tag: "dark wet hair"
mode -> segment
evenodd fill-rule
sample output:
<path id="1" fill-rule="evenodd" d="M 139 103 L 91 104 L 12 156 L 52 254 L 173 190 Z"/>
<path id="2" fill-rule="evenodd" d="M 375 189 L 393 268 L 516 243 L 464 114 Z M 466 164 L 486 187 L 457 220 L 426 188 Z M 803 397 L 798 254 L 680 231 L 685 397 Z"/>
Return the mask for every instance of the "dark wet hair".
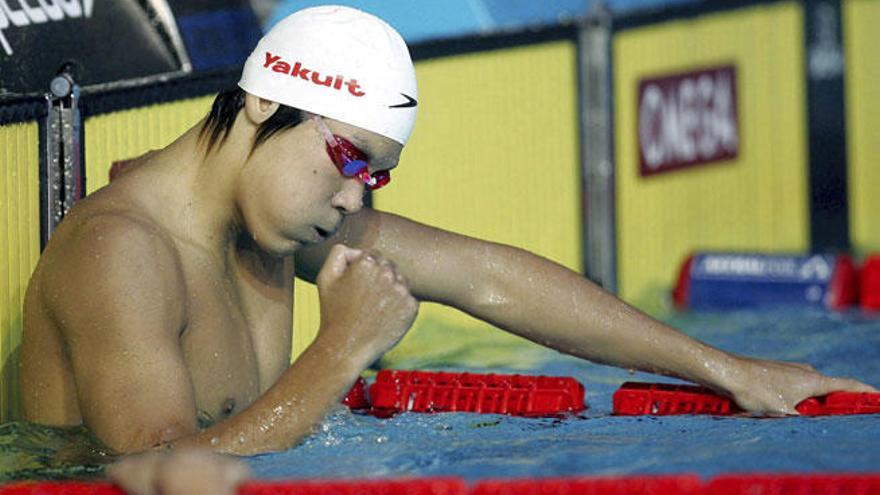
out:
<path id="1" fill-rule="evenodd" d="M 239 113 L 244 106 L 245 100 L 245 92 L 238 86 L 221 92 L 217 95 L 205 122 L 199 134 L 199 139 L 207 139 L 207 152 L 211 151 L 214 147 L 223 143 L 227 138 Z M 277 111 L 266 121 L 260 124 L 251 149 L 251 154 L 258 147 L 278 132 L 295 127 L 306 119 L 306 114 L 301 110 L 290 106 L 280 105 Z"/>

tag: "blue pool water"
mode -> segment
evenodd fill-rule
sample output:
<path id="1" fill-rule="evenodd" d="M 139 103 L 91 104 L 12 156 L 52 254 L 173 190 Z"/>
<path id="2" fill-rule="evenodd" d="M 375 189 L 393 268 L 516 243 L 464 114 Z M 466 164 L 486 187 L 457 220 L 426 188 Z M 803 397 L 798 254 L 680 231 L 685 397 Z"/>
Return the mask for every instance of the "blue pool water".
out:
<path id="1" fill-rule="evenodd" d="M 672 381 L 660 377 L 602 366 L 565 356 L 515 338 L 458 333 L 457 329 L 427 325 L 384 361 L 383 366 L 395 368 L 573 376 L 585 384 L 589 409 L 580 416 L 561 419 L 529 419 L 495 415 L 406 413 L 387 420 L 354 414 L 340 408 L 314 434 L 298 447 L 285 452 L 247 458 L 255 477 L 264 479 L 401 477 L 450 475 L 472 480 L 485 478 L 690 473 L 706 476 L 735 472 L 880 471 L 880 415 L 838 417 L 765 419 L 694 416 L 656 417 L 611 417 L 613 391 L 624 381 Z M 852 377 L 880 386 L 880 317 L 855 313 L 839 314 L 803 311 L 749 312 L 674 315 L 666 320 L 687 333 L 727 350 L 765 358 L 807 362 L 825 373 Z M 80 429 L 60 430 L 15 423 L 0 426 L 0 480 L 31 478 L 79 478 L 100 475 L 103 464 L 112 460 Z"/>
<path id="2" fill-rule="evenodd" d="M 880 471 L 880 415 L 837 417 L 764 419 L 693 416 L 659 417 L 611 417 L 613 391 L 624 381 L 675 381 L 654 376 L 592 364 L 525 343 L 505 344 L 512 357 L 528 355 L 528 367 L 473 367 L 474 355 L 497 353 L 494 342 L 476 343 L 464 353 L 449 353 L 420 362 L 416 356 L 405 363 L 410 367 L 477 372 L 506 372 L 574 376 L 586 386 L 589 409 L 585 414 L 560 420 L 454 413 L 428 415 L 408 413 L 389 419 L 378 419 L 341 410 L 332 415 L 317 433 L 295 450 L 248 459 L 255 476 L 268 479 L 428 476 L 451 475 L 473 480 L 492 477 L 518 477 L 679 473 L 696 473 L 705 477 L 732 472 Z M 854 377 L 875 385 L 880 384 L 880 319 L 857 313 L 789 312 L 754 312 L 677 315 L 667 321 L 692 335 L 724 349 L 758 357 L 807 362 L 826 373 Z"/>

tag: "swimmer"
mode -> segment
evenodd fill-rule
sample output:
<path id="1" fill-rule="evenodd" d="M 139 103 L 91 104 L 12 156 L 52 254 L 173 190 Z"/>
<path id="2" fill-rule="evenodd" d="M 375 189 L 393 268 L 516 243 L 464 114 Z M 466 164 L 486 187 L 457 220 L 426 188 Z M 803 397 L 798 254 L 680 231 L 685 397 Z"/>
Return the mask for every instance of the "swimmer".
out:
<path id="1" fill-rule="evenodd" d="M 260 41 L 245 65 L 239 87 L 219 94 L 208 117 L 166 147 L 135 162 L 111 184 L 79 202 L 56 230 L 35 270 L 26 296 L 21 375 L 25 419 L 48 425 L 85 425 L 108 447 L 123 453 L 188 446 L 241 455 L 288 449 L 300 442 L 339 400 L 365 368 L 396 344 L 410 328 L 421 300 L 446 304 L 535 342 L 594 362 L 678 377 L 707 386 L 734 399 L 743 410 L 778 415 L 796 414 L 794 406 L 805 398 L 839 390 L 876 391 L 857 381 L 824 376 L 807 365 L 747 358 L 727 353 L 695 340 L 639 312 L 572 271 L 523 250 L 443 231 L 396 215 L 363 207 L 364 190 L 393 186 L 393 171 L 415 122 L 418 104 L 415 74 L 407 48 L 398 33 L 380 19 L 351 8 L 326 6 L 300 10 L 279 23 Z M 321 317 L 317 338 L 294 363 L 290 363 L 294 275 L 318 285 Z"/>

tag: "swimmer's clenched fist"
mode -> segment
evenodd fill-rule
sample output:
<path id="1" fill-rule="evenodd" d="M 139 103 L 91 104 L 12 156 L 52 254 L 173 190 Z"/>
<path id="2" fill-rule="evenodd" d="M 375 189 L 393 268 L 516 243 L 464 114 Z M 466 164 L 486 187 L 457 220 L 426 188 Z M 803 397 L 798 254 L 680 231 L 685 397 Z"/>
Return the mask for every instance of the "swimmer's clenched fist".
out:
<path id="1" fill-rule="evenodd" d="M 396 344 L 410 328 L 418 312 L 418 303 L 411 293 L 403 276 L 398 273 L 393 263 L 377 252 L 354 249 L 338 243 L 332 248 L 322 269 L 317 278 L 321 311 L 321 324 L 317 338 L 334 342 L 347 355 L 358 354 L 370 362 L 379 357 Z"/>

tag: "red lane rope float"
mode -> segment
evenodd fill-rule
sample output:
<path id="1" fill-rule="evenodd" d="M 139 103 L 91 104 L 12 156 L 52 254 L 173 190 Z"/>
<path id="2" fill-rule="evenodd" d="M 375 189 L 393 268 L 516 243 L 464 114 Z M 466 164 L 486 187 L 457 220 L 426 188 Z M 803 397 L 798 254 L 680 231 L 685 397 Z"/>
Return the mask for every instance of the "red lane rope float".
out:
<path id="1" fill-rule="evenodd" d="M 238 495 L 625 495 L 804 495 L 823 494 L 868 495 L 880 493 L 880 474 L 874 473 L 752 474 L 721 475 L 704 482 L 696 475 L 605 477 L 487 480 L 468 487 L 462 478 L 426 478 L 402 480 L 299 481 L 277 482 L 248 482 L 239 487 Z M 40 483 L 29 482 L 0 486 L 0 495 L 125 495 L 121 489 L 108 483 Z"/>
<path id="2" fill-rule="evenodd" d="M 360 410 L 369 408 L 370 404 L 366 394 L 366 383 L 365 378 L 359 377 L 353 386 L 344 398 L 341 403 L 354 410 Z"/>
<path id="3" fill-rule="evenodd" d="M 626 382 L 613 394 L 613 414 L 618 415 L 655 415 L 659 416 L 668 415 L 695 414 L 730 415 L 744 412 L 729 399 L 716 394 L 710 390 L 703 387 L 691 385 L 679 385 L 648 383 Z"/>
<path id="4" fill-rule="evenodd" d="M 107 483 L 60 482 L 23 482 L 0 487 L 0 495 L 125 495 L 125 492 L 120 488 L 114 485 Z"/>
<path id="5" fill-rule="evenodd" d="M 684 385 L 626 382 L 613 394 L 613 412 L 617 415 L 671 415 L 694 414 L 729 415 L 738 414 L 743 412 L 732 400 L 703 387 L 692 385 Z M 880 414 L 880 393 L 835 392 L 824 396 L 807 399 L 796 406 L 797 411 L 804 416 L 864 414 Z"/>
<path id="6" fill-rule="evenodd" d="M 860 272 L 860 283 L 861 287 L 860 302 L 863 309 L 871 311 L 880 310 L 880 254 L 876 254 L 868 257 Z"/>
<path id="7" fill-rule="evenodd" d="M 313 481 L 262 483 L 258 482 L 246 483 L 239 488 L 238 495 L 465 495 L 467 491 L 464 480 L 456 478 L 423 478 L 421 479 L 395 480 L 330 481 Z"/>
<path id="8" fill-rule="evenodd" d="M 704 493 L 716 495 L 814 495 L 824 494 L 857 495 L 868 495 L 880 493 L 880 477 L 876 474 L 803 474 L 794 475 L 766 474 L 750 474 L 746 475 L 725 475 L 714 478 L 704 487 Z"/>
<path id="9" fill-rule="evenodd" d="M 561 377 L 485 374 L 381 370 L 369 390 L 369 394 L 372 405 L 371 413 L 380 417 L 387 417 L 397 413 L 409 411 L 426 413 L 457 412 L 491 413 L 535 417 L 579 412 L 584 410 L 584 388 L 575 378 Z"/>
<path id="10" fill-rule="evenodd" d="M 569 478 L 526 480 L 485 481 L 477 483 L 467 495 L 693 495 L 702 494 L 703 486 L 699 477 L 695 475 L 680 475 L 678 476 L 640 476 L 605 478 Z"/>
<path id="11" fill-rule="evenodd" d="M 260 482 L 247 482 L 238 488 L 238 495 L 464 495 L 468 492 L 464 480 L 456 478 L 422 478 L 418 479 L 392 480 L 312 481 Z M 27 482 L 0 487 L 0 495 L 126 495 L 118 486 L 107 483 L 82 483 L 78 482 L 58 483 L 41 483 Z"/>

